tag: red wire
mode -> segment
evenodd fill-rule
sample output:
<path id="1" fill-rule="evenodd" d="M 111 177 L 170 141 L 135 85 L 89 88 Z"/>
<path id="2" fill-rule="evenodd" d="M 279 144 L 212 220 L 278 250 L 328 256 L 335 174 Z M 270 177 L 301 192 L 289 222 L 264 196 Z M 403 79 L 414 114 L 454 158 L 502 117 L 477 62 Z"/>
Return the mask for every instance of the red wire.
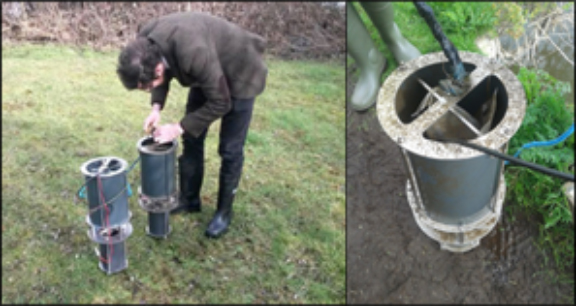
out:
<path id="1" fill-rule="evenodd" d="M 104 197 L 102 189 L 102 185 L 99 173 L 97 176 L 98 187 L 100 195 L 100 197 L 102 200 L 105 211 L 105 218 L 106 228 L 110 231 L 109 214 L 109 209 Z M 107 264 L 111 265 L 112 258 L 113 254 L 113 245 L 109 239 L 109 243 L 108 245 L 110 249 L 110 252 L 108 260 L 107 259 L 100 256 L 100 260 Z M 111 235 L 108 236 L 111 237 Z"/>

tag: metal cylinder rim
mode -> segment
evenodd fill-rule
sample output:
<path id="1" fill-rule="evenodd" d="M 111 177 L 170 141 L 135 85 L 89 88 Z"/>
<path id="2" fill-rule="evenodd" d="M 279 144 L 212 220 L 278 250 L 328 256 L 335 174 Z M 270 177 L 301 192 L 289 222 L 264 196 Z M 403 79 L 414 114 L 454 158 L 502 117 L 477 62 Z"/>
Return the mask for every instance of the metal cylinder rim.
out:
<path id="1" fill-rule="evenodd" d="M 96 177 L 98 173 L 89 172 L 88 170 L 88 166 L 93 163 L 97 161 L 102 161 L 108 159 L 113 159 L 119 162 L 120 162 L 120 169 L 99 174 L 100 177 L 110 177 L 115 176 L 122 173 L 123 172 L 125 172 L 128 166 L 127 162 L 123 159 L 118 157 L 112 156 L 106 156 L 102 157 L 99 157 L 91 159 L 85 162 L 81 165 L 80 169 L 83 174 L 83 175 L 91 177 Z"/>
<path id="2" fill-rule="evenodd" d="M 110 226 L 110 228 L 118 227 L 122 226 L 127 223 L 130 223 L 130 221 L 132 218 L 132 212 L 129 210 L 128 209 L 128 214 L 126 219 L 119 223 L 115 223 Z M 86 216 L 86 222 L 90 227 L 97 228 L 108 228 L 105 226 L 98 225 L 94 223 L 93 223 L 90 216 L 92 214 L 88 213 Z"/>
<path id="3" fill-rule="evenodd" d="M 412 131 L 408 131 L 408 125 L 401 122 L 396 109 L 396 95 L 400 85 L 411 75 L 424 67 L 447 61 L 441 51 L 421 56 L 399 66 L 384 82 L 378 94 L 376 107 L 379 123 L 388 136 L 402 148 L 412 153 L 429 158 L 439 159 L 456 160 L 481 156 L 484 153 L 452 143 L 442 143 L 420 137 L 409 137 Z M 479 54 L 464 51 L 460 53 L 463 63 L 475 64 L 477 69 L 483 64 L 482 70 L 489 73 L 484 77 L 497 76 L 507 88 L 508 94 L 508 109 L 500 122 L 488 133 L 468 141 L 482 146 L 497 150 L 507 143 L 519 128 L 525 114 L 526 99 L 522 84 L 507 67 L 498 64 L 491 59 Z M 462 97 L 471 92 L 467 91 Z M 516 109 L 510 108 L 512 104 Z M 422 134 L 423 130 L 418 132 Z"/>
<path id="4" fill-rule="evenodd" d="M 171 153 L 176 149 L 178 145 L 178 142 L 175 138 L 171 143 L 167 143 L 167 144 L 171 144 L 171 148 L 167 150 L 163 151 L 151 151 L 144 148 L 143 143 L 143 142 L 152 138 L 151 136 L 147 136 L 140 139 L 139 139 L 137 143 L 137 147 L 138 151 L 142 154 L 157 155 L 167 155 Z"/>

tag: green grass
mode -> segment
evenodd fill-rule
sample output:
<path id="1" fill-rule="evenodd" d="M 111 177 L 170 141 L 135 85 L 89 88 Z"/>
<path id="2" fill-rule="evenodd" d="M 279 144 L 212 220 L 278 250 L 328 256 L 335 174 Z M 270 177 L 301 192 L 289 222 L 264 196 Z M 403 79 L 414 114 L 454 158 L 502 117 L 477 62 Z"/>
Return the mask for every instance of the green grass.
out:
<path id="1" fill-rule="evenodd" d="M 219 240 L 208 240 L 202 234 L 215 209 L 220 158 L 217 153 L 219 120 L 212 125 L 206 141 L 206 169 L 202 194 L 204 208 L 201 214 L 171 216 L 170 221 L 173 231 L 166 240 L 157 240 L 146 235 L 147 213 L 140 208 L 134 195 L 128 198 L 134 232 L 126 241 L 129 266 L 122 272 L 107 277 L 97 266 L 98 260 L 93 251 L 97 244 L 87 238 L 87 204 L 85 199 L 74 205 L 74 195 L 83 182 L 80 166 L 89 159 L 102 156 L 117 156 L 131 163 L 139 156 L 135 145 L 143 135 L 142 124 L 150 109 L 148 93 L 124 90 L 115 73 L 117 52 L 104 53 L 53 46 L 23 45 L 2 48 L 2 164 L 2 303 L 265 303 L 345 303 L 345 211 L 344 178 L 345 169 L 344 68 L 336 63 L 288 62 L 268 58 L 269 76 L 265 92 L 257 97 L 251 126 L 247 139 L 243 175 L 235 202 L 235 215 L 229 232 Z M 174 81 L 162 117 L 162 123 L 179 121 L 183 114 L 187 90 Z M 138 164 L 127 176 L 133 191 L 139 186 L 140 169 Z"/>
<path id="2" fill-rule="evenodd" d="M 574 226 L 572 213 L 567 199 L 562 190 L 563 180 L 540 173 L 526 168 L 509 166 L 506 171 L 506 178 L 509 188 L 507 199 L 520 209 L 537 215 L 541 218 L 539 245 L 546 257 L 560 273 L 557 278 L 573 284 L 574 251 Z M 524 87 L 527 98 L 527 108 L 525 117 L 519 130 L 510 141 L 508 153 L 513 156 L 522 145 L 535 141 L 548 141 L 556 138 L 566 131 L 573 122 L 574 114 L 573 105 L 567 106 L 562 95 L 570 91 L 569 84 L 557 81 L 548 74 L 542 71 L 521 68 L 518 77 Z M 564 141 L 554 146 L 528 148 L 521 151 L 520 157 L 525 160 L 567 173 L 574 173 L 569 167 L 574 164 L 574 133 Z"/>

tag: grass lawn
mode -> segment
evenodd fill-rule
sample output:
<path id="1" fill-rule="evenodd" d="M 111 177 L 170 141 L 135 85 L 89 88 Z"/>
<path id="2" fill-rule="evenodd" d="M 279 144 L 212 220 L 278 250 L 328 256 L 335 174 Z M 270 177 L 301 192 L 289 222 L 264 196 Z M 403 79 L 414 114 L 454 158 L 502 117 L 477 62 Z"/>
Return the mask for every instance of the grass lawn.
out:
<path id="1" fill-rule="evenodd" d="M 78 51 L 67 47 L 30 45 L 2 46 L 2 303 L 13 303 L 345 303 L 345 70 L 343 64 L 268 59 L 269 76 L 265 92 L 257 97 L 251 126 L 247 139 L 244 170 L 235 202 L 235 215 L 229 232 L 219 240 L 209 240 L 202 235 L 215 209 L 220 158 L 217 153 L 219 120 L 212 125 L 206 141 L 206 167 L 202 196 L 205 206 L 200 214 L 171 216 L 170 221 L 173 231 L 165 241 L 146 236 L 147 213 L 138 206 L 136 194 L 128 198 L 134 232 L 126 241 L 129 266 L 122 272 L 108 276 L 99 269 L 94 249 L 98 245 L 87 237 L 87 203 L 84 199 L 74 205 L 74 196 L 84 179 L 79 167 L 89 159 L 104 156 L 114 156 L 124 159 L 130 164 L 138 158 L 137 141 L 144 136 L 142 124 L 150 109 L 149 94 L 124 90 L 115 73 L 118 52 Z M 187 91 L 174 79 L 161 123 L 177 122 L 183 115 Z M 136 191 L 140 183 L 140 171 L 138 163 L 128 175 L 132 190 Z"/>

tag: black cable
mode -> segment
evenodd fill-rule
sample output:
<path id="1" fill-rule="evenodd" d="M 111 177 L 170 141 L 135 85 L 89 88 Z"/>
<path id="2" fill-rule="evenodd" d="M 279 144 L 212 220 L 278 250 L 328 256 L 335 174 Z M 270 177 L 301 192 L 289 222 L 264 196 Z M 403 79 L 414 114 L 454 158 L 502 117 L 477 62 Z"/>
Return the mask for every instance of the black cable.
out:
<path id="1" fill-rule="evenodd" d="M 131 171 L 139 160 L 140 160 L 141 156 L 137 156 L 139 157 L 133 162 L 129 168 L 128 167 L 127 173 Z"/>
<path id="2" fill-rule="evenodd" d="M 433 139 L 440 142 L 452 143 L 456 143 L 463 146 L 477 150 L 482 152 L 510 162 L 510 163 L 535 170 L 544 174 L 560 178 L 566 180 L 570 181 L 574 181 L 574 175 L 572 174 L 562 172 L 552 169 L 520 159 L 514 157 L 500 152 L 465 141 L 456 139 Z"/>
<path id="3" fill-rule="evenodd" d="M 424 2 L 414 1 L 414 4 L 421 17 L 425 20 L 442 49 L 450 64 L 449 67 L 450 72 L 456 80 L 461 82 L 467 74 L 458 53 L 458 51 L 450 40 L 444 34 L 440 25 L 437 21 L 431 7 Z"/>

